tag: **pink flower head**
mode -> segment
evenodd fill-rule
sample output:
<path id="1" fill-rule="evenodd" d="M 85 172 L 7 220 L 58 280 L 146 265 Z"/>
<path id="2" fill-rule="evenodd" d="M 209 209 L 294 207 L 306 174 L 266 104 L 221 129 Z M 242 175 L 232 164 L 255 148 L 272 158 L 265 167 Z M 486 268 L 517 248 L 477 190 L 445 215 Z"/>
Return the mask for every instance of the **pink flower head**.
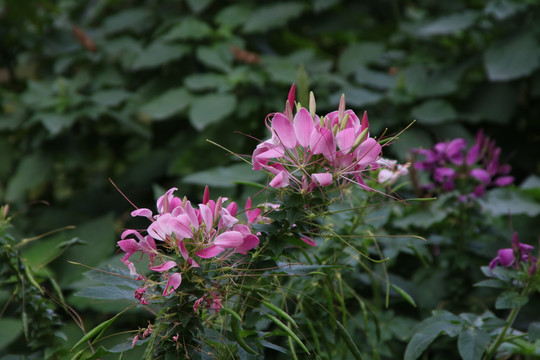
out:
<path id="1" fill-rule="evenodd" d="M 311 113 L 305 107 L 299 107 L 295 115 L 288 114 L 289 107 L 285 113 L 276 113 L 270 116 L 269 127 L 271 138 L 259 144 L 253 153 L 252 160 L 254 170 L 267 170 L 273 177 L 268 185 L 276 189 L 291 187 L 300 192 L 306 193 L 316 188 L 328 186 L 334 183 L 355 182 L 360 184 L 369 189 L 362 179 L 362 173 L 376 167 L 376 161 L 380 156 L 382 148 L 379 143 L 369 136 L 369 126 L 367 114 L 364 114 L 361 121 L 352 110 L 345 110 L 345 102 L 343 96 L 338 110 L 330 113 L 324 117 L 320 118 L 314 112 L 314 98 L 310 105 Z"/>
<path id="2" fill-rule="evenodd" d="M 181 283 L 182 279 L 181 274 L 179 273 L 174 273 L 170 274 L 166 285 L 163 291 L 163 296 L 167 296 L 169 295 L 178 288 Z"/>
<path id="3" fill-rule="evenodd" d="M 499 249 L 498 256 L 493 259 L 489 264 L 490 272 L 499 264 L 505 267 L 509 267 L 513 265 L 516 269 L 520 266 L 521 262 L 525 262 L 536 263 L 537 261 L 535 257 L 531 254 L 534 248 L 533 246 L 519 242 L 517 232 L 512 233 L 512 248 Z"/>

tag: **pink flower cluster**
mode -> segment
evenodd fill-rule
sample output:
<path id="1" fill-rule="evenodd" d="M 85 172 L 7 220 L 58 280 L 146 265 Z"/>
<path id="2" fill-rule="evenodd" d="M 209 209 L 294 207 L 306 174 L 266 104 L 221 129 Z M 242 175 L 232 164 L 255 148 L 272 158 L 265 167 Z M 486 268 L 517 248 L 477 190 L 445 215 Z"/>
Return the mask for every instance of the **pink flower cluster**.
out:
<path id="1" fill-rule="evenodd" d="M 176 188 L 172 188 L 157 200 L 158 214 L 154 215 L 150 209 L 143 208 L 132 211 L 132 216 L 142 216 L 148 218 L 151 222 L 146 231 L 147 235 L 143 236 L 138 230 L 125 230 L 117 244 L 125 253 L 122 259 L 123 263 L 129 268 L 132 275 L 137 275 L 140 281 L 146 278 L 138 273 L 130 257 L 136 253 L 149 256 L 149 269 L 160 274 L 166 282 L 162 295 L 167 296 L 179 287 L 182 280 L 181 271 L 189 267 L 200 267 L 194 257 L 202 259 L 216 258 L 221 261 L 237 253 L 245 254 L 259 244 L 259 238 L 251 232 L 250 224 L 258 220 L 259 212 L 250 209 L 248 225 L 240 224 L 237 216 L 237 205 L 234 201 L 225 207 L 226 198 L 219 197 L 216 201 L 209 199 L 209 192 L 207 187 L 204 194 L 203 203 L 195 207 L 186 199 L 181 199 L 172 195 Z M 135 296 L 143 304 L 147 303 L 143 296 L 146 290 L 143 286 L 135 291 Z M 164 246 L 158 249 L 156 241 L 161 242 Z"/>
<path id="2" fill-rule="evenodd" d="M 473 197 L 482 197 L 487 187 L 498 186 L 506 186 L 512 183 L 514 178 L 508 175 L 511 170 L 511 166 L 500 163 L 501 149 L 488 137 L 480 130 L 477 134 L 475 144 L 466 151 L 467 144 L 464 139 L 458 138 L 451 141 L 437 143 L 433 148 L 428 150 L 418 149 L 414 152 L 425 156 L 425 160 L 415 163 L 415 168 L 429 172 L 433 182 L 425 188 L 430 189 L 439 188 L 444 191 L 453 191 L 456 187 L 456 181 L 464 179 L 474 179 L 474 187 L 469 195 Z"/>
<path id="3" fill-rule="evenodd" d="M 269 185 L 274 188 L 282 188 L 290 186 L 303 193 L 309 192 L 320 186 L 327 186 L 333 183 L 353 182 L 370 191 L 362 176 L 363 172 L 377 167 L 377 160 L 381 154 L 381 145 L 369 135 L 369 127 L 367 113 L 363 115 L 362 120 L 351 110 L 345 110 L 345 102 L 343 96 L 338 110 L 321 117 L 315 114 L 315 102 L 312 96 L 310 103 L 310 110 L 299 106 L 293 117 L 294 85 L 291 89 L 284 113 L 270 114 L 271 119 L 267 125 L 271 133 L 271 138 L 259 144 L 253 153 L 252 162 L 254 170 L 266 170 L 274 176 Z"/>

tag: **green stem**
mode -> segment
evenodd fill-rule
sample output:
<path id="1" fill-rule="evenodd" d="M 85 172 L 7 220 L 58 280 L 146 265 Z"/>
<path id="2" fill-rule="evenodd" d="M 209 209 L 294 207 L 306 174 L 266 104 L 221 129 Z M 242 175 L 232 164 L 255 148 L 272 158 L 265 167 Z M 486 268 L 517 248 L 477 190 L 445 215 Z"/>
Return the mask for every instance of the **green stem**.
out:
<path id="1" fill-rule="evenodd" d="M 496 353 L 501 344 L 505 341 L 506 334 L 511 326 L 514 322 L 521 307 L 517 307 L 512 309 L 506 320 L 506 324 L 502 331 L 497 338 L 495 342 L 492 346 L 488 351 L 483 360 L 490 360 Z M 522 296 L 526 295 L 528 291 L 529 283 L 524 288 L 521 295 Z"/>

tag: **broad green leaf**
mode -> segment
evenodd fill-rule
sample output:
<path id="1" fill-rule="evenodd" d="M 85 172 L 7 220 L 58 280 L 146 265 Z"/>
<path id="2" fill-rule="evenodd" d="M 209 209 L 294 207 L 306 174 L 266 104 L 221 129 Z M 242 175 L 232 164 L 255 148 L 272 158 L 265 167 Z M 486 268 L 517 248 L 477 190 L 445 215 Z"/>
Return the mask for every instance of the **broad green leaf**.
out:
<path id="1" fill-rule="evenodd" d="M 535 342 L 539 340 L 540 340 L 540 322 L 536 321 L 531 323 L 528 328 L 528 337 L 531 342 Z"/>
<path id="2" fill-rule="evenodd" d="M 43 154 L 38 152 L 24 157 L 17 167 L 14 174 L 8 179 L 5 197 L 6 203 L 22 201 L 27 192 L 34 190 L 44 184 L 47 180 L 51 170 L 51 161 Z"/>
<path id="3" fill-rule="evenodd" d="M 241 3 L 236 3 L 230 5 L 226 7 L 217 14 L 215 18 L 216 23 L 223 27 L 227 27 L 232 29 L 237 27 L 245 23 L 252 12 L 252 8 L 249 4 Z"/>
<path id="4" fill-rule="evenodd" d="M 148 24 L 149 20 L 151 17 L 152 13 L 148 10 L 142 7 L 138 7 L 130 9 L 124 10 L 113 15 L 106 17 L 102 25 L 102 28 L 105 33 L 109 35 L 120 31 L 127 30 L 133 30 L 140 32 L 144 27 L 142 26 Z"/>
<path id="5" fill-rule="evenodd" d="M 518 89 L 515 84 L 509 83 L 492 83 L 479 86 L 473 91 L 469 97 L 468 103 L 461 113 L 473 123 L 479 123 L 483 121 L 502 124 L 507 123 L 512 117 L 516 107 L 516 99 L 515 94 Z"/>
<path id="6" fill-rule="evenodd" d="M 487 72 L 488 78 L 492 81 L 508 81 L 530 75 L 534 71 L 540 66 L 540 47 L 538 39 L 532 32 L 522 32 L 495 42 L 488 48 L 484 54 L 484 62 Z"/>
<path id="7" fill-rule="evenodd" d="M 24 259 L 26 264 L 32 268 L 32 270 L 37 271 L 46 265 L 67 249 L 68 248 L 62 245 L 66 243 L 65 235 L 55 236 L 55 237 L 39 239 L 33 242 L 23 249 L 22 256 Z M 81 244 L 80 239 L 75 237 L 70 240 L 73 240 L 70 245 Z M 69 234 L 69 233 L 66 229 L 66 233 Z"/>
<path id="8" fill-rule="evenodd" d="M 226 118 L 233 113 L 236 107 L 236 96 L 229 94 L 212 94 L 198 97 L 193 102 L 189 111 L 190 122 L 199 132 L 209 125 L 217 122 Z"/>
<path id="9" fill-rule="evenodd" d="M 217 89 L 222 91 L 229 90 L 232 88 L 228 81 L 226 76 L 221 74 L 211 73 L 200 73 L 198 74 L 193 74 L 188 76 L 184 79 L 184 83 L 188 89 L 196 91 L 207 90 L 215 90 Z"/>
<path id="10" fill-rule="evenodd" d="M 254 10 L 249 18 L 248 18 L 243 27 L 244 32 L 249 33 L 263 32 L 278 27 L 282 27 L 290 20 L 299 16 L 303 12 L 305 8 L 304 4 L 297 2 L 284 2 L 282 3 L 277 3 L 270 5 L 261 6 Z"/>
<path id="11" fill-rule="evenodd" d="M 108 89 L 99 91 L 92 94 L 91 98 L 94 103 L 107 107 L 112 107 L 116 106 L 120 104 L 130 97 L 131 95 L 130 93 L 120 88 L 115 89 Z"/>
<path id="12" fill-rule="evenodd" d="M 231 71 L 232 64 L 233 60 L 233 55 L 230 48 L 229 44 L 222 43 L 211 46 L 203 46 L 197 47 L 196 55 L 199 61 L 211 68 L 221 71 L 226 73 Z"/>
<path id="13" fill-rule="evenodd" d="M 197 14 L 201 12 L 209 6 L 213 1 L 214 0 L 186 0 L 187 3 L 190 8 L 193 12 Z"/>
<path id="14" fill-rule="evenodd" d="M 128 270 L 124 267 L 122 268 L 110 265 L 109 266 L 103 267 L 98 270 L 91 270 L 84 273 L 84 275 L 88 278 L 103 284 L 112 285 L 122 285 L 130 287 L 134 289 L 138 288 L 141 283 L 137 281 L 130 275 Z"/>
<path id="15" fill-rule="evenodd" d="M 369 42 L 364 42 L 362 43 L 356 43 L 346 48 L 340 55 L 338 61 L 338 68 L 342 74 L 347 75 L 354 73 L 368 64 L 373 63 L 380 59 L 385 50 L 383 43 Z"/>
<path id="16" fill-rule="evenodd" d="M 295 79 L 298 72 L 298 63 L 291 62 L 289 59 L 271 56 L 264 56 L 260 58 L 263 65 L 264 72 L 265 71 L 272 81 L 290 85 L 291 83 L 291 79 Z"/>
<path id="17" fill-rule="evenodd" d="M 520 214 L 526 215 L 532 217 L 537 216 L 540 212 L 540 203 L 531 199 L 520 192 L 519 190 L 510 188 L 498 188 L 487 192 L 485 197 L 480 202 L 484 210 L 496 216 L 506 215 L 511 214 L 515 215 Z"/>
<path id="18" fill-rule="evenodd" d="M 339 3 L 342 0 L 314 0 L 313 3 L 313 9 L 315 13 L 321 12 Z"/>
<path id="19" fill-rule="evenodd" d="M 508 286 L 508 283 L 498 279 L 487 279 L 474 284 L 475 287 L 481 287 L 500 288 L 504 288 Z"/>
<path id="20" fill-rule="evenodd" d="M 447 215 L 446 211 L 434 210 L 436 211 L 419 210 L 411 214 L 395 220 L 391 225 L 404 229 L 409 227 L 418 228 L 427 228 L 445 219 Z"/>
<path id="21" fill-rule="evenodd" d="M 264 173 L 253 171 L 250 164 L 243 163 L 236 164 L 226 167 L 218 167 L 199 172 L 194 173 L 184 177 L 181 182 L 191 184 L 195 184 L 199 185 L 202 184 L 212 187 L 235 187 L 235 181 L 250 181 L 255 182 L 260 180 L 265 177 Z"/>
<path id="22" fill-rule="evenodd" d="M 23 330 L 23 325 L 20 319 L 7 317 L 2 317 L 0 320 L 0 349 L 3 349 L 22 334 Z"/>
<path id="23" fill-rule="evenodd" d="M 154 120 L 163 120 L 177 114 L 185 109 L 192 101 L 192 96 L 187 90 L 182 87 L 179 88 L 171 89 L 146 103 L 141 107 L 140 111 L 149 117 Z"/>
<path id="24" fill-rule="evenodd" d="M 366 67 L 360 66 L 355 71 L 355 79 L 358 84 L 370 86 L 377 89 L 386 90 L 395 87 L 397 81 L 397 77 L 389 74 L 385 72 L 375 71 L 370 69 Z"/>
<path id="25" fill-rule="evenodd" d="M 74 115 L 70 113 L 49 113 L 41 112 L 36 114 L 33 118 L 34 121 L 40 121 L 43 125 L 49 132 L 52 136 L 59 134 L 63 130 L 69 128 L 76 120 Z"/>
<path id="26" fill-rule="evenodd" d="M 413 336 L 411 340 L 407 346 L 405 351 L 404 360 L 415 360 L 419 358 L 422 354 L 428 347 L 438 336 L 446 331 L 450 328 L 454 328 L 456 326 L 448 322 L 439 320 L 434 322 L 423 328 Z"/>
<path id="27" fill-rule="evenodd" d="M 445 123 L 456 120 L 458 116 L 451 104 L 443 100 L 429 100 L 415 107 L 411 111 L 411 115 L 414 119 L 418 120 L 420 124 L 427 125 L 435 125 Z"/>
<path id="28" fill-rule="evenodd" d="M 345 87 L 338 93 L 333 94 L 330 99 L 332 103 L 338 104 L 342 94 L 345 94 L 346 98 L 346 102 L 348 106 L 352 106 L 361 108 L 367 105 L 374 104 L 383 98 L 383 94 L 369 90 L 364 88 L 354 87 Z"/>
<path id="29" fill-rule="evenodd" d="M 135 301 L 134 295 L 134 291 L 131 289 L 125 289 L 117 287 L 118 286 L 109 285 L 107 286 L 102 286 L 88 287 L 81 290 L 75 293 L 76 296 L 95 299 L 114 300 L 124 300 Z"/>
<path id="30" fill-rule="evenodd" d="M 528 5 L 527 2 L 519 2 L 507 0 L 498 0 L 496 1 L 488 1 L 484 10 L 485 13 L 493 16 L 499 20 L 503 20 L 512 16 L 526 9 Z"/>
<path id="31" fill-rule="evenodd" d="M 162 38 L 167 41 L 176 40 L 199 40 L 207 37 L 212 34 L 212 28 L 206 23 L 195 18 L 185 18 L 180 20 L 178 24 L 172 27 Z"/>
<path id="32" fill-rule="evenodd" d="M 427 37 L 437 35 L 445 35 L 454 33 L 468 28 L 474 24 L 478 16 L 477 12 L 473 11 L 465 11 L 465 12 L 449 15 L 435 20 L 416 29 L 415 34 L 422 37 Z"/>
<path id="33" fill-rule="evenodd" d="M 174 45 L 163 43 L 158 41 L 153 43 L 140 53 L 138 57 L 134 61 L 132 65 L 132 69 L 136 70 L 155 67 L 163 65 L 174 60 L 178 60 L 189 52 L 189 47 L 184 45 Z"/>
<path id="34" fill-rule="evenodd" d="M 461 356 L 463 360 L 480 360 L 485 350 L 491 339 L 488 333 L 481 329 L 473 328 L 468 328 L 460 333 L 458 339 L 458 349 Z"/>
<path id="35" fill-rule="evenodd" d="M 518 292 L 514 291 L 504 291 L 497 299 L 495 305 L 495 309 L 509 309 L 521 307 L 525 305 L 529 300 L 527 296 L 521 296 Z"/>
<path id="36" fill-rule="evenodd" d="M 464 62 L 452 66 L 437 68 L 428 71 L 424 65 L 420 64 L 415 64 L 407 67 L 402 71 L 403 83 L 407 92 L 414 96 L 422 98 L 439 96 L 451 94 L 458 90 L 459 81 L 465 71 L 470 67 L 470 63 Z"/>

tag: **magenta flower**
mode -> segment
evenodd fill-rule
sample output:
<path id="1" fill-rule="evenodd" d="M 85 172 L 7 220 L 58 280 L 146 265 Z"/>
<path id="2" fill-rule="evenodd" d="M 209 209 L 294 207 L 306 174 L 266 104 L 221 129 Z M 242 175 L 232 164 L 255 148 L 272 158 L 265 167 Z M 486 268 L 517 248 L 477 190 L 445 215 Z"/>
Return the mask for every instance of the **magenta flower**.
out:
<path id="1" fill-rule="evenodd" d="M 506 248 L 498 250 L 498 256 L 493 259 L 489 264 L 490 271 L 493 271 L 494 268 L 499 265 L 506 267 L 515 266 L 513 267 L 518 268 L 522 262 L 527 262 L 531 264 L 530 267 L 536 270 L 536 258 L 531 254 L 534 248 L 533 246 L 519 242 L 517 232 L 514 232 L 512 236 L 512 248 Z"/>
<path id="2" fill-rule="evenodd" d="M 434 183 L 423 186 L 427 189 L 436 189 L 444 191 L 450 191 L 457 189 L 466 196 L 459 197 L 465 201 L 467 197 L 476 198 L 483 196 L 487 187 L 504 186 L 510 185 L 513 181 L 513 177 L 508 175 L 511 170 L 510 165 L 500 165 L 500 148 L 496 147 L 494 142 L 485 136 L 481 130 L 477 133 L 475 144 L 467 150 L 465 140 L 460 138 L 449 141 L 437 143 L 431 150 L 418 149 L 414 151 L 426 158 L 422 161 L 415 162 L 415 168 L 429 173 Z"/>

